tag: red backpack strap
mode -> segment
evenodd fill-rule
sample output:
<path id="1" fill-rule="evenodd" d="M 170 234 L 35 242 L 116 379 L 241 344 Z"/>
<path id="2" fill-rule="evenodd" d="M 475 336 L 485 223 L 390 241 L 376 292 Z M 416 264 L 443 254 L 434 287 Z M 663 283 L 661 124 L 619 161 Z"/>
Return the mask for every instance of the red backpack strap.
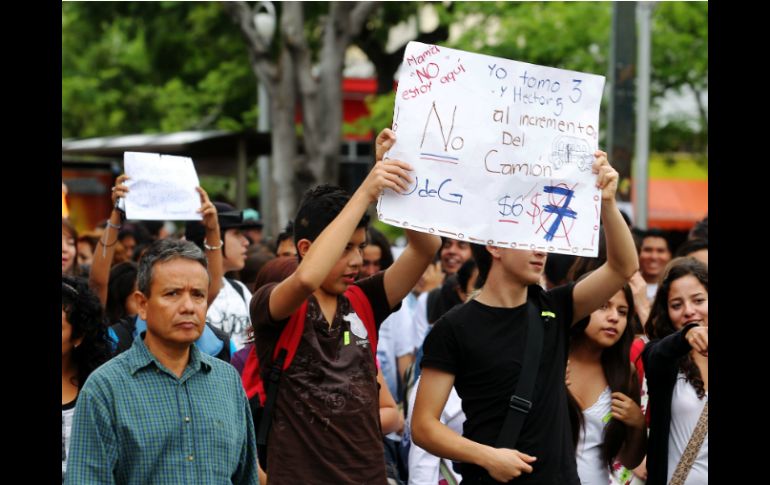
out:
<path id="1" fill-rule="evenodd" d="M 256 346 L 253 346 L 249 352 L 241 375 L 242 383 L 247 396 L 250 399 L 256 395 L 260 395 L 260 402 L 264 402 L 264 388 L 262 380 L 259 374 L 259 361 L 256 352 Z"/>
<path id="2" fill-rule="evenodd" d="M 377 348 L 378 336 L 373 310 L 369 300 L 361 288 L 356 285 L 350 285 L 344 294 L 350 302 L 353 309 L 365 325 L 370 343 L 371 350 L 375 357 Z"/>

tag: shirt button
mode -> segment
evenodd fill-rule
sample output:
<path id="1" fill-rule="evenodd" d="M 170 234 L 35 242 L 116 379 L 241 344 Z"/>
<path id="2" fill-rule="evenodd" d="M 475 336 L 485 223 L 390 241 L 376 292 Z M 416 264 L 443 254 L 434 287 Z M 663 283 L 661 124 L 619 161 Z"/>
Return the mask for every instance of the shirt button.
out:
<path id="1" fill-rule="evenodd" d="M 189 423 L 191 420 L 189 416 L 185 416 L 184 418 L 184 422 Z"/>
<path id="2" fill-rule="evenodd" d="M 194 459 L 193 455 L 189 455 L 187 458 L 188 461 L 193 461 Z"/>

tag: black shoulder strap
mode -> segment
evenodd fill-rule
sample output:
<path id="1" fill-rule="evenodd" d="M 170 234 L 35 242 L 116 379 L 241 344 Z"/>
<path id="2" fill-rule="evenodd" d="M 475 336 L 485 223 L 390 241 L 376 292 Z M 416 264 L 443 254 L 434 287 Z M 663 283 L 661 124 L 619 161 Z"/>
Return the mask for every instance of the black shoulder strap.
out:
<path id="1" fill-rule="evenodd" d="M 219 359 L 229 363 L 231 358 L 230 351 L 230 339 L 228 334 L 221 330 L 215 327 L 208 322 L 204 323 L 214 334 L 217 338 L 223 342 L 223 348 L 215 357 Z"/>
<path id="2" fill-rule="evenodd" d="M 135 316 L 133 317 L 124 317 L 118 321 L 118 322 L 111 326 L 112 329 L 115 333 L 118 339 L 115 355 L 119 354 L 127 350 L 132 346 L 134 338 L 133 336 L 133 332 L 135 328 Z"/>
<path id="3" fill-rule="evenodd" d="M 225 279 L 238 293 L 244 301 L 246 303 L 246 299 L 243 288 L 230 278 L 225 278 Z"/>
<path id="4" fill-rule="evenodd" d="M 542 351 L 544 335 L 544 326 L 551 319 L 552 313 L 546 309 L 541 310 L 528 297 L 527 304 L 527 338 L 519 381 L 514 392 L 509 401 L 509 409 L 497 440 L 496 447 L 514 449 L 525 420 L 532 406 L 532 399 Z M 537 295 L 539 301 L 543 301 L 542 295 Z M 529 291 L 533 291 L 530 287 Z"/>

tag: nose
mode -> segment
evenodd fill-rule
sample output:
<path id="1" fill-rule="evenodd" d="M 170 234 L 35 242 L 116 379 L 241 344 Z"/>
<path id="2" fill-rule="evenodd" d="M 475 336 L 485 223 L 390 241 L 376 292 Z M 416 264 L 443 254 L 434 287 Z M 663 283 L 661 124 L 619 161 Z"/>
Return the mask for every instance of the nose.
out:
<path id="1" fill-rule="evenodd" d="M 363 254 L 362 256 L 363 250 L 358 248 L 357 250 L 353 251 L 350 259 L 349 260 L 348 265 L 352 268 L 360 268 L 363 264 Z"/>
<path id="2" fill-rule="evenodd" d="M 695 307 L 690 301 L 684 303 L 684 313 L 685 317 L 690 317 L 694 315 L 695 313 Z"/>
<path id="3" fill-rule="evenodd" d="M 195 306 L 192 296 L 189 292 L 185 292 L 182 297 L 180 309 L 180 312 L 184 314 L 192 313 L 194 312 Z"/>

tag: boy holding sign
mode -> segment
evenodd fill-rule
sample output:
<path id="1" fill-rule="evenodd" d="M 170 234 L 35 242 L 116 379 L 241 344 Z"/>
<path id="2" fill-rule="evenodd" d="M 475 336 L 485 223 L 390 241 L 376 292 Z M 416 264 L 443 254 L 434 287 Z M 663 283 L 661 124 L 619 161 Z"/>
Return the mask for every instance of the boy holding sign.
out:
<path id="1" fill-rule="evenodd" d="M 537 285 L 543 272 L 546 252 L 473 245 L 473 253 L 479 269 L 480 293 L 472 300 L 450 311 L 435 324 L 424 345 L 423 370 L 412 419 L 412 434 L 415 443 L 436 455 L 462 463 L 463 483 L 491 483 L 504 482 L 550 484 L 579 484 L 568 416 L 566 387 L 564 383 L 569 327 L 595 310 L 621 289 L 639 267 L 633 240 L 615 202 L 618 174 L 609 164 L 605 153 L 597 150 L 592 168 L 602 197 L 601 217 L 607 242 L 607 262 L 579 283 L 565 285 L 545 292 Z M 439 419 L 453 385 L 462 400 L 467 419 L 462 437 L 441 423 Z M 528 359 L 527 347 L 530 330 L 536 324 L 542 327 L 541 349 L 534 365 L 522 372 L 522 362 Z M 521 375 L 535 376 L 533 391 L 523 400 L 519 383 Z M 508 434 L 508 420 L 523 422 L 518 431 Z"/>
<path id="2" fill-rule="evenodd" d="M 367 207 L 387 188 L 400 193 L 407 190 L 412 181 L 410 164 L 395 160 L 381 161 L 384 153 L 396 141 L 393 132 L 386 129 L 377 138 L 377 163 L 352 198 L 339 188 L 322 186 L 308 192 L 300 205 L 294 225 L 294 236 L 300 264 L 294 273 L 278 284 L 268 284 L 259 289 L 252 298 L 251 315 L 260 365 L 267 370 L 273 360 L 274 350 L 280 334 L 295 314 L 305 308 L 302 335 L 291 364 L 281 375 L 268 439 L 267 472 L 271 484 L 322 483 L 349 483 L 386 484 L 386 475 L 379 421 L 377 371 L 371 348 L 373 336 L 367 334 L 368 315 L 358 315 L 346 292 L 350 286 L 357 286 L 372 311 L 375 329 L 413 288 L 439 248 L 440 237 L 407 230 L 408 245 L 399 258 L 384 272 L 356 281 L 362 262 L 362 249 L 366 244 Z"/>

